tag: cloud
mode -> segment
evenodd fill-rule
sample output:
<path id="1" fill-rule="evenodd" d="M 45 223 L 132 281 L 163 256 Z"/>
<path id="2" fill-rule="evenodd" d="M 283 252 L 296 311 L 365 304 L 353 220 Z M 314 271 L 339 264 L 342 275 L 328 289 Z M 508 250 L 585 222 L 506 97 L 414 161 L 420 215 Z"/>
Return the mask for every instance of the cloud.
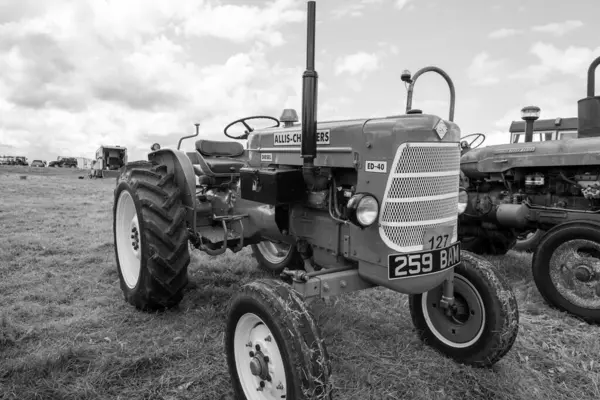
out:
<path id="1" fill-rule="evenodd" d="M 382 41 L 377 43 L 377 44 L 381 50 L 383 52 L 386 54 L 390 54 L 395 55 L 399 54 L 399 50 L 398 46 L 392 43 L 384 41 Z"/>
<path id="2" fill-rule="evenodd" d="M 468 77 L 474 85 L 481 86 L 490 86 L 499 83 L 500 79 L 502 75 L 501 71 L 505 64 L 505 60 L 491 60 L 489 54 L 486 52 L 481 52 L 475 56 L 467 70 Z"/>
<path id="3" fill-rule="evenodd" d="M 401 10 L 411 2 L 413 0 L 395 0 L 395 8 L 398 8 L 396 9 Z"/>
<path id="4" fill-rule="evenodd" d="M 534 26 L 530 29 L 534 32 L 550 33 L 558 37 L 563 36 L 568 33 L 581 27 L 584 25 L 582 21 L 576 20 L 568 20 L 568 21 L 557 23 L 558 22 L 542 25 Z"/>
<path id="5" fill-rule="evenodd" d="M 244 115 L 261 114 L 279 116 L 283 104 L 292 96 L 298 97 L 301 89 L 302 66 L 291 66 L 270 60 L 272 51 L 285 42 L 283 31 L 287 25 L 299 23 L 305 19 L 305 12 L 294 0 L 276 0 L 261 6 L 224 5 L 211 1 L 183 0 L 174 4 L 165 0 L 143 1 L 92 0 L 88 2 L 54 1 L 52 7 L 36 6 L 37 2 L 23 0 L 0 8 L 0 143 L 34 158 L 51 158 L 69 151 L 74 155 L 92 156 L 99 144 L 119 144 L 129 148 L 131 160 L 143 158 L 150 145 L 145 138 L 163 137 L 162 145 L 176 144 L 180 135 L 193 132 L 193 123 L 199 120 L 203 137 L 221 138 L 223 125 Z M 242 52 L 238 46 L 247 44 Z"/>
<path id="6" fill-rule="evenodd" d="M 564 49 L 561 49 L 552 44 L 537 42 L 531 46 L 530 53 L 538 58 L 539 62 L 528 67 L 509 76 L 512 79 L 521 79 L 528 80 L 535 83 L 539 83 L 547 79 L 553 73 L 583 77 L 587 74 L 587 69 L 590 63 L 598 56 L 600 56 L 600 47 L 593 49 L 585 47 L 570 46 Z"/>
<path id="7" fill-rule="evenodd" d="M 502 28 L 491 32 L 488 36 L 489 38 L 494 39 L 499 39 L 506 38 L 522 34 L 524 32 L 521 30 L 509 28 Z"/>
<path id="8" fill-rule="evenodd" d="M 366 10 L 375 6 L 379 6 L 388 0 L 358 0 L 351 2 L 344 2 L 344 5 L 336 8 L 331 11 L 333 19 L 339 19 L 347 17 L 353 18 L 362 16 Z M 394 7 L 399 10 L 401 10 L 407 5 L 413 1 L 411 0 L 394 0 Z M 409 8 L 414 7 L 411 3 Z"/>
<path id="9" fill-rule="evenodd" d="M 332 10 L 332 17 L 335 19 L 340 19 L 346 17 L 359 17 L 363 15 L 365 9 L 374 5 L 378 5 L 382 4 L 384 0 L 358 0 L 349 5 L 349 2 L 345 2 L 343 6 L 338 7 Z"/>
<path id="10" fill-rule="evenodd" d="M 194 19 L 188 18 L 183 25 L 186 33 L 198 36 L 204 35 L 226 39 L 239 43 L 255 40 L 261 40 L 273 46 L 278 46 L 285 43 L 281 33 L 277 29 L 287 23 L 301 22 L 305 20 L 306 10 L 295 8 L 298 3 L 293 0 L 280 0 L 268 3 L 263 9 L 255 6 L 233 5 L 222 5 L 214 6 L 208 5 L 201 13 L 197 13 Z"/>
<path id="11" fill-rule="evenodd" d="M 351 75 L 365 74 L 377 70 L 380 66 L 379 56 L 373 53 L 357 52 L 357 53 L 345 56 L 337 59 L 335 69 L 335 74 L 339 75 L 343 73 L 347 73 Z"/>
<path id="12" fill-rule="evenodd" d="M 572 117 L 577 116 L 577 101 L 585 96 L 585 86 L 579 87 L 573 85 L 571 81 L 558 81 L 548 83 L 523 92 L 524 94 L 515 96 L 514 101 L 514 107 L 507 111 L 504 116 L 495 122 L 495 126 L 508 130 L 511 121 L 521 121 L 520 111 L 524 106 L 533 105 L 540 107 L 541 111 L 540 119 L 551 119 L 559 117 Z"/>

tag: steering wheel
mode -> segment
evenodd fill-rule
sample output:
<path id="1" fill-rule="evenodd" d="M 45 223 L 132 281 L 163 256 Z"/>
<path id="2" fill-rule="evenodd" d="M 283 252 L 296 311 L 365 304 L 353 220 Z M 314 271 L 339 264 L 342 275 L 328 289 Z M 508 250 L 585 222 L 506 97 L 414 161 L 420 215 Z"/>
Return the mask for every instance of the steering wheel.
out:
<path id="1" fill-rule="evenodd" d="M 248 136 L 254 129 L 249 126 L 246 122 L 247 120 L 256 119 L 269 119 L 274 121 L 278 124 L 268 127 L 269 128 L 280 127 L 280 121 L 274 117 L 266 116 L 250 116 L 252 117 L 247 117 L 234 121 L 225 127 L 224 131 L 224 135 L 232 139 L 238 140 L 242 140 L 247 138 Z M 229 128 L 238 123 L 242 123 L 246 129 L 245 133 L 243 135 L 235 137 L 228 134 L 227 132 Z"/>
<path id="2" fill-rule="evenodd" d="M 464 144 L 466 144 L 466 148 L 470 149 L 474 149 L 477 148 L 483 144 L 486 138 L 485 134 L 479 133 L 474 133 L 476 134 L 471 134 L 461 138 L 461 148 L 465 148 Z M 480 143 L 477 144 L 477 146 L 473 146 L 473 142 L 474 144 L 480 137 L 481 139 Z M 471 136 L 475 136 L 475 138 L 469 142 L 469 141 L 464 139 L 471 137 Z"/>

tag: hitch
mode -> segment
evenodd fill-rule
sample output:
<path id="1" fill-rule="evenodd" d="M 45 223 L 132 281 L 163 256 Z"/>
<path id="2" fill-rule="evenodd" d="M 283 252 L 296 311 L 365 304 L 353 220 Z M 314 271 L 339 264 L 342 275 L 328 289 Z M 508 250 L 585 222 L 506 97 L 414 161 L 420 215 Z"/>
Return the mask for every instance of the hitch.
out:
<path id="1" fill-rule="evenodd" d="M 236 253 L 242 250 L 244 246 L 244 237 L 243 233 L 244 229 L 242 219 L 248 217 L 247 213 L 242 215 L 224 216 L 213 216 L 213 220 L 217 221 L 221 221 L 224 232 L 223 245 L 219 248 L 213 248 L 208 245 L 208 243 L 205 243 L 205 238 L 210 244 L 214 244 L 207 239 L 190 230 L 188 230 L 190 234 L 190 239 L 196 248 L 210 255 L 214 256 L 224 254 L 229 247 L 228 244 L 228 238 L 230 230 L 227 226 L 227 222 L 232 222 L 239 221 L 241 228 L 241 230 L 237 245 L 230 249 L 235 253 Z"/>

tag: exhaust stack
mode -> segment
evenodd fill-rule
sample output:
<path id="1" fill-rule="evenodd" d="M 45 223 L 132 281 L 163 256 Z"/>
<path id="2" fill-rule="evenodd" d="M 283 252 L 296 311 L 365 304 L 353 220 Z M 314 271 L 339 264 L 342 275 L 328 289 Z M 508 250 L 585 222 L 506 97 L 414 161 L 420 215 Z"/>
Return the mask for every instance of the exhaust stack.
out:
<path id="1" fill-rule="evenodd" d="M 327 178 L 319 175 L 313 162 L 317 155 L 317 103 L 318 75 L 315 69 L 315 33 L 316 19 L 315 15 L 316 5 L 316 1 L 308 1 L 307 30 L 307 52 L 306 69 L 303 74 L 302 101 L 301 156 L 303 159 L 303 165 L 302 169 L 305 182 L 310 190 L 324 190 L 327 186 Z"/>
<path id="2" fill-rule="evenodd" d="M 583 98 L 578 101 L 578 138 L 596 137 L 600 136 L 600 96 L 597 96 L 595 92 L 595 75 L 596 69 L 600 64 L 600 57 L 597 57 L 590 65 L 588 70 L 587 85 L 587 97 Z"/>

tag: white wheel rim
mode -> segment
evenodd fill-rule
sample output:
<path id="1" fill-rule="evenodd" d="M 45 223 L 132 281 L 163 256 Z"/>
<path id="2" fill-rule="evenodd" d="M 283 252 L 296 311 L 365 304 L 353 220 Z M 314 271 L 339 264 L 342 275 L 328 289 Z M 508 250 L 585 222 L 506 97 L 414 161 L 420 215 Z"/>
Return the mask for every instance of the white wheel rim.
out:
<path id="1" fill-rule="evenodd" d="M 245 395 L 248 400 L 278 400 L 287 392 L 287 383 L 285 377 L 285 369 L 282 357 L 274 336 L 262 319 L 253 313 L 246 313 L 239 320 L 236 326 L 234 336 L 234 355 L 236 368 L 240 383 Z M 263 362 L 260 369 L 262 376 L 255 375 L 251 368 L 251 361 L 255 363 L 262 358 Z M 267 370 L 271 380 L 263 379 Z M 261 382 L 265 382 L 261 390 L 256 390 L 261 387 Z M 264 357 L 268 357 L 268 362 L 264 362 Z M 255 349 L 258 344 L 260 350 Z M 252 351 L 254 356 L 249 355 Z"/>
<path id="2" fill-rule="evenodd" d="M 132 290 L 138 283 L 141 266 L 141 236 L 135 204 L 132 197 L 129 192 L 124 190 L 118 198 L 116 216 L 116 238 L 119 263 L 122 275 L 126 285 Z M 134 247 L 133 243 L 137 243 L 137 248 Z"/>
<path id="3" fill-rule="evenodd" d="M 281 244 L 277 244 L 267 240 L 265 240 L 257 244 L 258 249 L 267 261 L 273 264 L 279 264 L 283 262 L 288 255 L 291 249 L 291 245 Z"/>
<path id="4" fill-rule="evenodd" d="M 483 301 L 479 292 L 468 280 L 463 278 L 459 275 L 455 275 L 454 279 L 460 279 L 461 281 L 472 289 L 479 303 L 482 314 L 482 323 L 473 339 L 464 343 L 453 342 L 449 340 L 440 332 L 438 330 L 433 323 L 429 314 L 427 306 L 428 298 L 428 292 L 422 294 L 421 306 L 425 321 L 429 329 L 437 339 L 447 346 L 454 348 L 465 348 L 471 346 L 478 341 L 483 333 L 486 323 L 486 314 Z"/>

